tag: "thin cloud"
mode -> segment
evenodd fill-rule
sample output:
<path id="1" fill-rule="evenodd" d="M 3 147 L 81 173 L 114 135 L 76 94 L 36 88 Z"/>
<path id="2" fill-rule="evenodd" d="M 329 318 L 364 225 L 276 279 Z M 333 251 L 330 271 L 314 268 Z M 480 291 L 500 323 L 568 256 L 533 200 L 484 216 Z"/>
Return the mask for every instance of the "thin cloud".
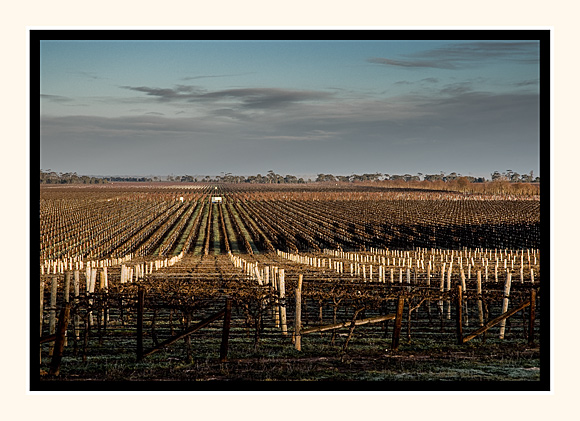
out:
<path id="1" fill-rule="evenodd" d="M 327 132 L 320 130 L 312 130 L 312 131 L 305 133 L 297 135 L 283 135 L 263 136 L 264 139 L 276 140 L 287 141 L 314 141 L 327 140 L 332 139 L 337 137 L 338 132 Z"/>
<path id="2" fill-rule="evenodd" d="M 41 117 L 41 127 L 46 134 L 57 133 L 89 133 L 95 135 L 109 135 L 114 134 L 126 137 L 142 132 L 187 133 L 207 133 L 212 131 L 216 127 L 215 123 L 199 118 L 168 118 L 163 116 L 151 115 L 145 115 L 138 116 L 105 117 L 82 115 L 77 115 L 61 117 L 47 116 Z"/>
<path id="3" fill-rule="evenodd" d="M 211 111 L 211 115 L 212 114 L 218 117 L 227 117 L 235 120 L 244 121 L 250 121 L 251 117 L 248 115 L 230 108 L 221 108 L 223 109 L 218 109 Z"/>
<path id="4" fill-rule="evenodd" d="M 75 72 L 70 72 L 68 73 L 87 79 L 92 80 L 105 79 L 95 74 L 97 73 L 91 72 L 82 71 L 79 71 Z"/>
<path id="5" fill-rule="evenodd" d="M 200 92 L 196 90 L 196 88 L 192 86 L 178 85 L 174 89 L 166 88 L 157 88 L 142 86 L 135 87 L 131 86 L 120 86 L 120 88 L 126 89 L 138 92 L 145 93 L 146 95 L 154 97 L 161 102 L 165 102 L 177 100 L 185 100 L 197 97 Z"/>
<path id="6" fill-rule="evenodd" d="M 274 108 L 283 106 L 298 102 L 313 101 L 328 99 L 332 95 L 326 92 L 302 90 L 289 90 L 273 88 L 245 88 L 241 89 L 232 89 L 213 92 L 202 95 L 197 98 L 202 99 L 218 98 L 216 99 L 230 98 L 239 99 L 244 107 L 251 108 Z"/>
<path id="7" fill-rule="evenodd" d="M 419 57 L 424 58 L 436 58 L 457 64 L 469 62 L 477 62 L 498 59 L 514 61 L 537 62 L 539 58 L 539 42 L 469 42 L 463 43 L 451 44 L 435 49 L 415 54 Z"/>
<path id="8" fill-rule="evenodd" d="M 248 72 L 246 73 L 229 74 L 219 75 L 206 75 L 190 76 L 182 78 L 181 80 L 187 81 L 192 80 L 204 79 L 209 78 L 219 78 L 230 77 L 243 76 L 257 73 L 255 72 Z"/>
<path id="9" fill-rule="evenodd" d="M 197 87 L 186 85 L 179 85 L 173 88 L 158 88 L 141 86 L 137 87 L 129 86 L 121 86 L 121 88 L 144 93 L 149 96 L 155 97 L 159 102 L 184 101 L 188 102 L 207 101 L 234 100 L 239 101 L 239 105 L 248 108 L 276 108 L 299 102 L 323 100 L 330 98 L 332 94 L 320 91 L 298 90 L 292 90 L 273 88 L 253 88 L 231 89 L 210 92 L 204 91 Z"/>
<path id="10" fill-rule="evenodd" d="M 68 97 L 56 95 L 44 94 L 40 94 L 41 99 L 45 99 L 56 103 L 63 103 L 72 102 L 73 100 L 74 99 Z"/>
<path id="11" fill-rule="evenodd" d="M 521 87 L 525 86 L 538 85 L 539 83 L 539 79 L 530 79 L 532 80 L 527 80 L 516 83 L 515 82 L 515 86 Z"/>
<path id="12" fill-rule="evenodd" d="M 458 82 L 460 83 L 447 84 L 444 88 L 440 90 L 440 93 L 444 95 L 451 95 L 455 96 L 463 94 L 472 91 L 472 84 L 469 82 Z"/>
<path id="13" fill-rule="evenodd" d="M 386 58 L 374 57 L 368 59 L 367 62 L 373 63 L 391 66 L 410 68 L 432 68 L 453 69 L 457 67 L 451 63 L 440 61 L 411 60 L 395 60 Z"/>
<path id="14" fill-rule="evenodd" d="M 535 42 L 469 42 L 463 43 L 449 44 L 445 46 L 430 50 L 401 56 L 401 58 L 374 57 L 367 59 L 367 62 L 389 66 L 408 68 L 424 68 L 457 69 L 469 67 L 498 59 L 531 64 L 539 62 L 539 44 Z"/>

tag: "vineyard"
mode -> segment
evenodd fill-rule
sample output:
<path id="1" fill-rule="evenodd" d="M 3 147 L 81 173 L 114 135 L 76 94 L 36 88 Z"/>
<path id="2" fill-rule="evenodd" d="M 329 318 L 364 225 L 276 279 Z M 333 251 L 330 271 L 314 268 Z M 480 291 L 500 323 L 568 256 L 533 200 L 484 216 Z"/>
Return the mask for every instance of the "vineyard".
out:
<path id="1" fill-rule="evenodd" d="M 489 196 L 442 191 L 328 183 L 289 186 L 229 184 L 116 183 L 98 186 L 41 186 L 39 217 L 40 355 L 31 357 L 40 367 L 40 384 L 57 381 L 192 380 L 478 380 L 539 380 L 540 306 L 540 202 L 538 197 Z M 513 357 L 511 369 L 499 365 Z"/>

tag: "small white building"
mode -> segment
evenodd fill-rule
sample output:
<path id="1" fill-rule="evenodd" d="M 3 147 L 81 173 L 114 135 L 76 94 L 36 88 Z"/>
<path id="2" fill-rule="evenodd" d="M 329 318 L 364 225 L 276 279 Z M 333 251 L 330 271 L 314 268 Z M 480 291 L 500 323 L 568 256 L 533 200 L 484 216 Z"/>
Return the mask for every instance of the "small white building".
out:
<path id="1" fill-rule="evenodd" d="M 212 204 L 217 203 L 222 203 L 222 197 L 220 196 L 215 196 L 211 197 L 211 202 Z"/>

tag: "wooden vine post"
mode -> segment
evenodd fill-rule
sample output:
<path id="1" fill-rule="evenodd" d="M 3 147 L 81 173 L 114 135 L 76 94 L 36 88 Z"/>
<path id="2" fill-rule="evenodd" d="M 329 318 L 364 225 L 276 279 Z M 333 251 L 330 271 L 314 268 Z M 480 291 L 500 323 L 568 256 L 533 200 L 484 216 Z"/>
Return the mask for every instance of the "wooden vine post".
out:
<path id="1" fill-rule="evenodd" d="M 399 296 L 397 306 L 394 329 L 393 331 L 392 346 L 392 351 L 397 351 L 399 346 L 399 341 L 403 314 L 405 299 L 403 296 Z"/>
<path id="2" fill-rule="evenodd" d="M 295 349 L 301 352 L 301 314 L 302 300 L 301 295 L 302 291 L 303 275 L 299 273 L 298 284 L 295 293 Z"/>
<path id="3" fill-rule="evenodd" d="M 479 325 L 480 327 L 484 325 L 483 303 L 482 288 L 482 276 L 481 271 L 477 271 L 477 289 L 478 303 L 478 307 Z"/>
<path id="4" fill-rule="evenodd" d="M 226 300 L 223 329 L 222 334 L 222 340 L 220 348 L 220 362 L 226 362 L 227 360 L 228 345 L 231 317 L 231 313 L 232 301 L 229 296 Z"/>
<path id="5" fill-rule="evenodd" d="M 65 305 L 70 303 L 70 291 L 71 275 L 72 275 L 70 271 L 66 271 L 68 272 L 65 272 L 65 280 L 63 296 L 63 301 Z M 67 339 L 67 333 L 65 329 L 64 346 L 68 346 Z"/>
<path id="6" fill-rule="evenodd" d="M 44 297 L 44 281 L 41 281 L 40 284 L 40 335 L 38 336 L 42 337 L 43 323 L 43 317 Z M 39 363 L 42 363 L 42 350 L 40 347 L 39 358 Z"/>
<path id="7" fill-rule="evenodd" d="M 56 334 L 53 353 L 51 363 L 49 374 L 51 375 L 58 376 L 60 371 L 60 367 L 62 359 L 62 356 L 65 344 L 65 336 L 68 324 L 68 321 L 70 313 L 70 303 L 66 303 L 62 308 L 59 316 L 58 327 Z"/>
<path id="8" fill-rule="evenodd" d="M 534 328 L 535 320 L 536 300 L 537 292 L 535 288 L 532 287 L 530 293 L 530 304 L 529 319 L 528 342 L 528 346 L 534 346 Z"/>
<path id="9" fill-rule="evenodd" d="M 50 297 L 49 330 L 49 334 L 53 335 L 56 331 L 56 315 L 57 295 L 58 281 L 56 276 L 51 278 L 51 292 Z M 51 342 L 49 349 L 49 356 L 53 356 L 54 346 L 54 342 Z"/>
<path id="10" fill-rule="evenodd" d="M 457 289 L 456 308 L 456 326 L 457 342 L 460 346 L 463 342 L 463 331 L 462 320 L 463 316 L 462 312 L 463 306 L 463 288 L 461 284 L 458 284 L 456 288 Z"/>
<path id="11" fill-rule="evenodd" d="M 79 270 L 74 270 L 74 279 L 73 284 L 74 288 L 75 306 L 78 306 L 80 291 L 80 275 Z M 80 338 L 80 317 L 77 310 L 75 311 L 73 320 L 74 328 L 74 333 L 75 339 L 77 342 Z"/>
<path id="12" fill-rule="evenodd" d="M 444 292 L 445 276 L 445 272 L 446 274 L 445 268 L 445 264 L 444 262 L 441 270 L 440 287 L 440 293 L 442 297 Z M 438 301 L 439 312 L 441 320 L 442 325 L 443 324 L 444 304 L 443 298 Z"/>
<path id="13" fill-rule="evenodd" d="M 502 307 L 502 314 L 507 312 L 509 303 L 509 297 L 511 286 L 511 272 L 508 271 L 506 281 L 504 287 L 504 295 Z M 500 324 L 500 330 L 499 339 L 504 339 L 505 335 L 506 319 L 503 319 Z"/>
<path id="14" fill-rule="evenodd" d="M 283 335 L 287 335 L 287 323 L 285 297 L 285 278 L 284 269 L 279 269 L 279 283 L 280 315 L 280 321 L 282 333 Z"/>
<path id="15" fill-rule="evenodd" d="M 463 268 L 462 267 L 460 272 L 461 280 L 461 284 L 463 293 L 466 293 L 467 291 L 465 274 L 463 270 Z M 466 299 L 463 304 L 465 308 L 463 309 L 465 310 L 464 317 L 465 325 L 469 327 L 468 310 L 468 303 Z"/>
<path id="16" fill-rule="evenodd" d="M 145 292 L 143 286 L 140 284 L 138 287 L 137 313 L 137 361 L 141 361 L 143 357 L 143 324 L 144 302 Z"/>

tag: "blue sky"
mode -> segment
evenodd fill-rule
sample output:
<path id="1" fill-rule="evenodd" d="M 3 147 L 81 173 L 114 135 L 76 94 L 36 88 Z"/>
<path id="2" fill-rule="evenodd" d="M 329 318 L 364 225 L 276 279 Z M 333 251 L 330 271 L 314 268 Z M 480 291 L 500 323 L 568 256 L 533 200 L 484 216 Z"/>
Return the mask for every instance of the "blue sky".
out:
<path id="1" fill-rule="evenodd" d="M 280 174 L 352 173 L 377 172 L 392 174 L 455 172 L 489 177 L 494 170 L 539 173 L 539 43 L 530 41 L 207 41 L 41 41 L 40 55 L 41 135 L 41 169 L 97 175 L 236 174 L 263 174 L 271 169 Z"/>

